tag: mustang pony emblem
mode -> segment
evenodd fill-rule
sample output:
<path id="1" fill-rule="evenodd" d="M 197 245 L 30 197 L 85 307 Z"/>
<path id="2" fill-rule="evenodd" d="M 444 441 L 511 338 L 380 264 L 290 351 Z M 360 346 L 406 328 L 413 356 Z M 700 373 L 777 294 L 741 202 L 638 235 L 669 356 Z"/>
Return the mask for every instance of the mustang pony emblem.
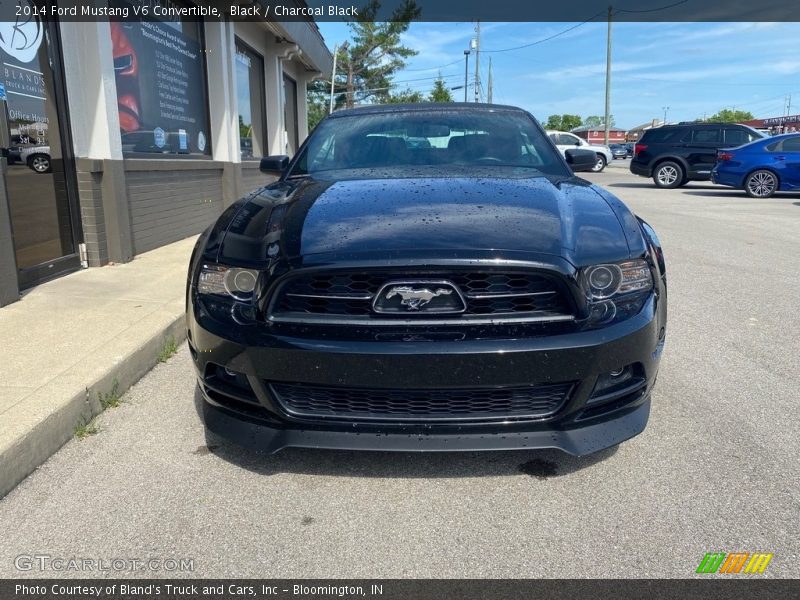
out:
<path id="1" fill-rule="evenodd" d="M 438 288 L 434 291 L 428 288 L 414 288 L 410 286 L 394 286 L 384 296 L 387 300 L 399 294 L 402 299 L 401 305 L 406 306 L 409 311 L 416 311 L 431 302 L 433 298 L 443 295 L 450 295 L 453 290 L 445 288 Z"/>

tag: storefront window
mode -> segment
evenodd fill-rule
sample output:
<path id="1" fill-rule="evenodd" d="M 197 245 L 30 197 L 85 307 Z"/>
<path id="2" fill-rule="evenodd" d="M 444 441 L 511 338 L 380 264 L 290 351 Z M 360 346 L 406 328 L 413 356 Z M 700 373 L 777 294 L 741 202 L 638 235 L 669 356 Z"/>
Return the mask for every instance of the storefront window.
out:
<path id="1" fill-rule="evenodd" d="M 110 22 L 119 116 L 123 153 L 210 155 L 208 106 L 202 23 L 193 21 L 126 20 Z M 131 4 L 144 4 L 149 0 L 127 0 Z"/>
<path id="2" fill-rule="evenodd" d="M 0 4 L 0 83 L 4 89 L 5 103 L 0 99 L 0 110 L 5 111 L 0 123 L 6 129 L 0 139 L 7 140 L 7 146 L 1 149 L 9 164 L 4 176 L 20 287 L 25 289 L 38 282 L 78 267 L 76 228 L 78 224 L 74 174 L 69 156 L 69 144 L 62 139 L 68 127 L 65 122 L 65 93 L 62 85 L 59 46 L 56 27 L 35 17 L 16 17 L 15 3 Z"/>
<path id="3" fill-rule="evenodd" d="M 263 58 L 237 39 L 235 62 L 238 111 L 238 119 L 240 142 L 240 155 L 242 160 L 258 159 L 266 154 L 265 147 L 265 112 L 264 67 Z"/>

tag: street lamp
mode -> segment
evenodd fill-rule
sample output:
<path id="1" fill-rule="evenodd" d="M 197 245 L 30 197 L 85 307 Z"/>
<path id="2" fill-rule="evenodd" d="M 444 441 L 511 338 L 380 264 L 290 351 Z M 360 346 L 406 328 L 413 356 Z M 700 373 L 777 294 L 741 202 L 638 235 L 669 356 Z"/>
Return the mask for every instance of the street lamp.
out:
<path id="1" fill-rule="evenodd" d="M 467 49 L 468 50 L 464 50 L 465 60 L 465 69 L 464 90 L 464 102 L 467 102 L 468 75 L 468 61 L 471 50 Z"/>
<path id="2" fill-rule="evenodd" d="M 667 113 L 670 107 L 668 106 L 667 106 L 662 107 L 662 108 L 664 112 L 664 116 L 663 123 L 664 124 L 666 125 L 667 121 Z"/>

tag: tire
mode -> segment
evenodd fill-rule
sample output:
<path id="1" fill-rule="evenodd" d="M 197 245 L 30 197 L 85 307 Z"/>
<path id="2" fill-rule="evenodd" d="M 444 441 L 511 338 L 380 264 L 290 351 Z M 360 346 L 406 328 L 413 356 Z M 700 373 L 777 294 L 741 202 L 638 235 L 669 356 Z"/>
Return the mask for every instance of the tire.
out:
<path id="1" fill-rule="evenodd" d="M 598 173 L 603 171 L 607 164 L 605 157 L 599 154 L 597 156 L 597 161 L 591 171 L 592 172 Z"/>
<path id="2" fill-rule="evenodd" d="M 667 189 L 673 189 L 685 183 L 685 174 L 682 166 L 676 162 L 670 161 L 663 161 L 654 169 L 652 178 L 657 187 Z"/>
<path id="3" fill-rule="evenodd" d="M 749 197 L 756 198 L 769 198 L 779 189 L 779 180 L 776 174 L 771 171 L 764 169 L 760 169 L 749 174 L 745 180 L 744 185 L 744 190 Z"/>
<path id="4" fill-rule="evenodd" d="M 41 154 L 36 154 L 29 157 L 27 162 L 29 167 L 37 173 L 42 174 L 50 172 L 51 168 L 50 159 L 48 156 Z"/>

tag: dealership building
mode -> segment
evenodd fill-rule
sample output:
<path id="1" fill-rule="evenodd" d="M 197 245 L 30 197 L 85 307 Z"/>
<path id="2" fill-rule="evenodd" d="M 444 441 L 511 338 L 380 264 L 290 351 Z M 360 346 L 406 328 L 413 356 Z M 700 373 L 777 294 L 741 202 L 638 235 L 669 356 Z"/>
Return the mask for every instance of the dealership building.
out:
<path id="1" fill-rule="evenodd" d="M 571 132 L 587 141 L 591 144 L 604 144 L 605 136 L 605 126 L 601 124 L 597 126 L 583 126 L 572 129 Z M 626 130 L 613 126 L 609 128 L 609 133 L 608 144 L 625 143 Z"/>
<path id="2" fill-rule="evenodd" d="M 0 4 L 0 101 L 6 106 L 0 129 L 4 157 L 0 193 L 0 307 L 18 299 L 20 291 L 76 269 L 130 261 L 139 254 L 201 232 L 233 201 L 269 181 L 258 169 L 261 155 L 294 153 L 307 134 L 306 86 L 318 78 L 330 79 L 333 57 L 312 20 L 286 22 L 192 19 L 173 21 L 108 20 L 96 22 L 59 22 L 14 16 L 16 5 L 33 5 L 32 0 Z M 182 0 L 168 0 L 176 6 L 193 6 Z M 148 0 L 127 0 L 132 6 Z"/>

